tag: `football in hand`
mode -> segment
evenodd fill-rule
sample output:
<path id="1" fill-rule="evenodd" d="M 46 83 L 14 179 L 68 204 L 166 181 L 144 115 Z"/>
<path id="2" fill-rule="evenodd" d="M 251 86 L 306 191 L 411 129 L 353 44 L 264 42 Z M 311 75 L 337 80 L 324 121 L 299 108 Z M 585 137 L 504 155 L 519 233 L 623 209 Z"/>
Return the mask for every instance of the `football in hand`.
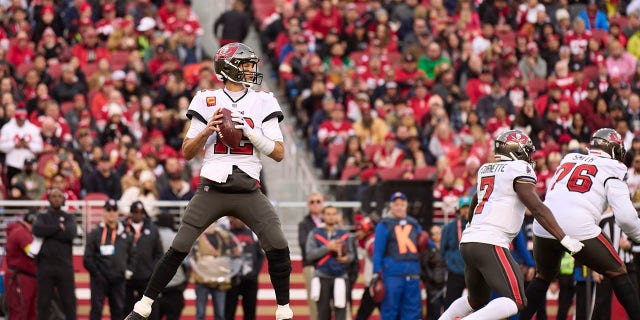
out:
<path id="1" fill-rule="evenodd" d="M 231 110 L 222 107 L 221 112 L 223 116 L 221 120 L 222 122 L 219 126 L 220 131 L 219 136 L 220 140 L 229 148 L 236 148 L 240 146 L 240 143 L 243 137 L 243 133 L 241 129 L 236 129 L 235 127 L 236 123 L 232 119 Z"/>

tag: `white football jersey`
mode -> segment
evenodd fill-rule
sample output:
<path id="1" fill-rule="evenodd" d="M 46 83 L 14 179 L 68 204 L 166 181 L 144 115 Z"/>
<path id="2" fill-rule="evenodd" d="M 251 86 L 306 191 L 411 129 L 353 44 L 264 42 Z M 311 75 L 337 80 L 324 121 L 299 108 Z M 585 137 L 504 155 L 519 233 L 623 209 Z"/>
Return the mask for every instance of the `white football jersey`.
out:
<path id="1" fill-rule="evenodd" d="M 463 233 L 460 243 L 471 242 L 485 243 L 508 248 L 512 240 L 520 232 L 525 212 L 525 206 L 519 199 L 514 189 L 515 183 L 525 183 L 536 184 L 536 177 L 535 172 L 530 164 L 521 160 L 514 161 L 502 161 L 494 163 L 487 163 L 481 166 L 478 171 L 478 181 L 477 188 L 478 204 L 475 208 L 472 220 Z"/>
<path id="2" fill-rule="evenodd" d="M 544 203 L 549 207 L 558 223 L 566 234 L 578 240 L 583 240 L 593 238 L 599 235 L 602 231 L 599 225 L 602 215 L 609 205 L 607 197 L 607 181 L 611 179 L 617 179 L 617 182 L 624 181 L 628 169 L 619 161 L 594 155 L 585 155 L 577 153 L 570 153 L 565 156 L 556 170 L 547 187 L 546 197 Z M 534 220 L 533 231 L 536 236 L 548 238 L 555 238 L 542 227 L 538 222 Z M 626 199 L 629 195 L 627 190 Z"/>
<path id="3" fill-rule="evenodd" d="M 249 88 L 245 95 L 234 101 L 223 89 L 199 91 L 192 100 L 186 116 L 193 121 L 200 121 L 206 125 L 218 108 L 226 108 L 230 110 L 239 112 L 244 115 L 245 120 L 253 129 L 262 134 L 263 123 L 276 117 L 280 123 L 283 119 L 283 113 L 276 99 L 272 93 L 253 90 Z M 225 182 L 234 165 L 239 168 L 253 178 L 258 180 L 262 165 L 260 158 L 260 153 L 246 138 L 241 141 L 240 147 L 232 149 L 217 139 L 217 133 L 213 133 L 206 142 L 202 169 L 200 175 L 205 178 L 218 182 Z"/>

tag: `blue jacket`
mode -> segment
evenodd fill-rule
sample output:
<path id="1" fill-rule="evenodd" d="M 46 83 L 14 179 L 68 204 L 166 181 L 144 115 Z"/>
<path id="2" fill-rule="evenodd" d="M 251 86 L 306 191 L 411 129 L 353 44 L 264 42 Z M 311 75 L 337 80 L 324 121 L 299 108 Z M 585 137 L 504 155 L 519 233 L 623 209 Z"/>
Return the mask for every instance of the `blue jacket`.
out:
<path id="1" fill-rule="evenodd" d="M 587 14 L 586 9 L 578 13 L 578 17 L 584 20 L 586 26 L 586 30 L 600 29 L 602 30 L 609 31 L 609 23 L 606 16 L 602 11 L 598 10 L 596 16 L 595 22 L 595 26 L 591 26 L 591 24 Z"/>
<path id="2" fill-rule="evenodd" d="M 464 273 L 464 262 L 461 255 L 459 247 L 459 238 L 458 231 L 461 237 L 462 232 L 466 226 L 467 223 L 458 217 L 445 226 L 442 231 L 441 246 L 441 253 L 447 264 L 447 267 L 449 271 L 462 276 Z M 458 230 L 458 222 L 460 219 L 460 230 Z"/>
<path id="3" fill-rule="evenodd" d="M 529 267 L 534 267 L 535 263 L 527 247 L 527 243 L 526 238 L 522 229 L 513 240 L 511 244 L 511 248 L 512 255 L 515 261 L 520 264 L 523 264 Z"/>
<path id="4" fill-rule="evenodd" d="M 373 273 L 383 272 L 383 276 L 402 276 L 411 275 L 420 276 L 420 266 L 419 255 L 417 254 L 418 236 L 422 229 L 417 220 L 411 217 L 404 219 L 386 218 L 376 225 L 375 231 L 374 250 L 372 259 L 373 263 Z M 388 225 L 400 225 L 402 220 L 406 220 L 405 228 L 410 226 L 412 229 L 409 233 L 415 249 L 414 253 L 412 247 L 408 247 L 405 255 L 394 258 L 393 255 L 399 254 L 397 248 L 394 250 L 387 247 L 392 243 L 396 242 L 392 240 L 396 235 L 390 233 L 395 231 L 389 229 Z"/>

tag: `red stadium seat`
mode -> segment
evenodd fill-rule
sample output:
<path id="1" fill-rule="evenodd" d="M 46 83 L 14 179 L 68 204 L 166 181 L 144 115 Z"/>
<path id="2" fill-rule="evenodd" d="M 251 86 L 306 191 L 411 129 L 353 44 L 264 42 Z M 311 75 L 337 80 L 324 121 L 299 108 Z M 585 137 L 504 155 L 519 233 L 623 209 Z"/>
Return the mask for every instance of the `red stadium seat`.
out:
<path id="1" fill-rule="evenodd" d="M 120 70 L 125 68 L 128 63 L 130 52 L 125 50 L 121 50 L 119 51 L 115 51 L 111 53 L 111 58 L 110 62 L 112 71 L 113 70 Z"/>
<path id="2" fill-rule="evenodd" d="M 605 44 L 608 36 L 608 32 L 604 30 L 600 29 L 592 29 L 591 31 L 594 38 L 598 40 L 603 44 Z"/>
<path id="3" fill-rule="evenodd" d="M 29 70 L 33 68 L 33 63 L 22 63 L 24 64 L 20 64 L 16 69 L 16 75 L 20 77 L 24 77 L 24 76 Z"/>
<path id="4" fill-rule="evenodd" d="M 37 172 L 41 175 L 45 174 L 44 173 L 44 169 L 46 168 L 46 164 L 54 157 L 54 153 L 48 152 L 50 153 L 44 153 L 39 155 L 38 157 L 37 168 Z"/>
<path id="5" fill-rule="evenodd" d="M 591 81 L 596 79 L 598 75 L 598 67 L 594 65 L 587 65 L 589 66 L 585 66 L 583 70 L 584 78 L 587 81 Z"/>
<path id="6" fill-rule="evenodd" d="M 359 174 L 361 170 L 360 167 L 354 166 L 346 166 L 342 171 L 341 176 L 341 180 L 348 180 L 354 176 Z"/>
<path id="7" fill-rule="evenodd" d="M 59 62 L 58 64 L 54 64 L 49 66 L 47 69 L 48 74 L 52 77 L 51 78 L 57 81 L 60 78 L 61 74 L 61 66 L 62 66 Z"/>
<path id="8" fill-rule="evenodd" d="M 370 144 L 365 146 L 364 151 L 367 158 L 372 159 L 374 154 L 383 147 L 380 145 L 374 144 Z"/>
<path id="9" fill-rule="evenodd" d="M 529 80 L 528 85 L 528 89 L 531 96 L 537 97 L 542 91 L 546 91 L 547 85 L 547 80 L 543 78 L 534 78 Z"/>
<path id="10" fill-rule="evenodd" d="M 97 63 L 90 63 L 81 68 L 81 70 L 85 73 L 85 77 L 88 79 L 91 78 L 92 75 L 99 70 L 98 65 Z"/>
<path id="11" fill-rule="evenodd" d="M 382 180 L 387 180 L 400 179 L 402 176 L 403 170 L 402 168 L 394 167 L 395 168 L 390 168 L 378 169 L 376 173 L 377 173 Z"/>
<path id="12" fill-rule="evenodd" d="M 74 103 L 70 101 L 66 101 L 68 102 L 62 102 L 60 105 L 60 110 L 63 115 L 64 115 L 68 114 L 66 113 L 73 109 Z"/>
<path id="13" fill-rule="evenodd" d="M 336 165 L 341 154 L 344 152 L 345 148 L 345 144 L 343 143 L 333 143 L 329 145 L 328 150 L 328 155 L 327 159 L 329 163 L 332 167 Z"/>
<path id="14" fill-rule="evenodd" d="M 437 174 L 437 168 L 434 166 L 424 166 L 426 167 L 416 168 L 414 171 L 414 175 L 415 179 L 421 180 L 424 179 L 429 179 L 434 178 Z"/>

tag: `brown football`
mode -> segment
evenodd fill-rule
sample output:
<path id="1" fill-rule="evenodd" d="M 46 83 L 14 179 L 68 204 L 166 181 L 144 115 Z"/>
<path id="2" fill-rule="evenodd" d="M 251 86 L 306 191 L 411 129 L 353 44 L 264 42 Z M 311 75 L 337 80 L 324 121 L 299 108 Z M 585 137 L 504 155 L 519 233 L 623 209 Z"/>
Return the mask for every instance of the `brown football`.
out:
<path id="1" fill-rule="evenodd" d="M 223 121 L 219 126 L 220 129 L 219 136 L 221 140 L 227 147 L 232 148 L 236 148 L 240 146 L 240 143 L 243 137 L 243 133 L 241 129 L 235 129 L 236 122 L 232 121 L 231 110 L 222 107 L 221 112 L 223 116 L 221 120 Z"/>

